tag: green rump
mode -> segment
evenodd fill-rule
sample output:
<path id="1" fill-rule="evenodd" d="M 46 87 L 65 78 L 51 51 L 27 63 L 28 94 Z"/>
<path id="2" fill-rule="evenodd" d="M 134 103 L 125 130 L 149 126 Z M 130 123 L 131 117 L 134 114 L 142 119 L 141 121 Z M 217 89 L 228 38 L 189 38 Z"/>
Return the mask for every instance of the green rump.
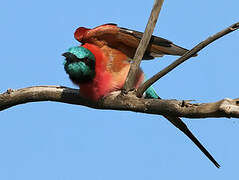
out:
<path id="1" fill-rule="evenodd" d="M 145 92 L 145 98 L 150 99 L 158 99 L 159 97 L 151 85 Z"/>

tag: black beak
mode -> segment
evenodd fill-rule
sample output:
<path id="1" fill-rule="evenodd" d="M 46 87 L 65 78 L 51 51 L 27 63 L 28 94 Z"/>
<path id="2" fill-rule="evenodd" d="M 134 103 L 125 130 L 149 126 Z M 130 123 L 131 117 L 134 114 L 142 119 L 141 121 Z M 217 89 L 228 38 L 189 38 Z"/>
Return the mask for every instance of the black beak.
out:
<path id="1" fill-rule="evenodd" d="M 61 55 L 64 56 L 66 59 L 66 61 L 71 62 L 78 62 L 79 60 L 75 55 L 69 52 L 66 52 Z"/>
<path id="2" fill-rule="evenodd" d="M 70 58 L 73 54 L 69 52 L 66 52 L 61 55 L 67 58 Z"/>

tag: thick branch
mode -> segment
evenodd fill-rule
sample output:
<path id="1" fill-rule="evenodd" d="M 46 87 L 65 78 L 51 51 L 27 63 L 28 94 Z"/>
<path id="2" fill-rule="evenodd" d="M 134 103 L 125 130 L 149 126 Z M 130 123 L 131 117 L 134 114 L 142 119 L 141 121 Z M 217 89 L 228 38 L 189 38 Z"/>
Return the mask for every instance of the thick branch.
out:
<path id="1" fill-rule="evenodd" d="M 0 111 L 14 106 L 20 104 L 31 102 L 46 101 L 53 101 L 86 106 L 93 108 L 100 109 L 122 110 L 138 112 L 168 116 L 173 116 L 191 118 L 223 117 L 232 117 L 239 118 L 239 99 L 225 99 L 214 103 L 192 104 L 186 101 L 169 100 L 153 99 L 146 99 L 138 98 L 132 93 L 122 94 L 118 91 L 106 97 L 98 102 L 92 102 L 81 97 L 78 89 L 73 89 L 65 87 L 57 86 L 37 86 L 33 87 L 30 87 L 17 90 L 10 90 L 0 95 Z"/>
<path id="2" fill-rule="evenodd" d="M 22 104 L 30 102 L 47 101 L 53 101 L 66 103 L 73 104 L 82 105 L 94 108 L 97 108 L 97 103 L 92 102 L 80 96 L 79 90 L 60 86 L 32 86 L 34 87 L 29 87 L 21 89 L 16 90 L 8 89 L 6 93 L 0 94 L 0 111 L 16 105 Z"/>
<path id="3" fill-rule="evenodd" d="M 127 92 L 133 89 L 134 85 L 134 82 L 136 78 L 137 72 L 139 68 L 141 60 L 142 60 L 144 53 L 148 45 L 154 29 L 156 23 L 158 18 L 159 13 L 161 9 L 163 2 L 163 0 L 155 0 L 150 16 L 144 33 L 142 38 L 136 51 L 135 55 L 133 59 L 133 63 L 131 65 L 126 81 L 123 89 Z"/>
<path id="4" fill-rule="evenodd" d="M 239 27 L 239 22 L 238 22 L 219 32 L 203 41 L 196 46 L 192 49 L 179 58 L 171 64 L 159 72 L 149 79 L 137 89 L 137 97 L 141 97 L 145 91 L 146 90 L 154 83 L 161 78 L 185 61 L 190 58 L 205 47 L 214 41 L 229 33 L 234 31 L 238 29 Z"/>

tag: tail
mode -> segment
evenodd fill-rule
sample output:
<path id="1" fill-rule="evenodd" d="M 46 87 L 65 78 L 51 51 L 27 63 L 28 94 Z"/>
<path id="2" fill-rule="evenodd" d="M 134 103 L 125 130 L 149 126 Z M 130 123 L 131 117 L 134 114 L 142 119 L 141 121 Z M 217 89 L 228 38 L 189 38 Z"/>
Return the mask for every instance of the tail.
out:
<path id="1" fill-rule="evenodd" d="M 163 116 L 167 119 L 175 126 L 179 129 L 194 142 L 194 143 L 207 157 L 217 168 L 220 168 L 220 166 L 212 156 L 206 149 L 192 133 L 188 128 L 184 122 L 178 117 L 168 116 Z M 161 99 L 160 98 L 156 93 L 155 90 L 151 87 L 150 87 L 146 90 L 145 94 L 145 98 Z"/>

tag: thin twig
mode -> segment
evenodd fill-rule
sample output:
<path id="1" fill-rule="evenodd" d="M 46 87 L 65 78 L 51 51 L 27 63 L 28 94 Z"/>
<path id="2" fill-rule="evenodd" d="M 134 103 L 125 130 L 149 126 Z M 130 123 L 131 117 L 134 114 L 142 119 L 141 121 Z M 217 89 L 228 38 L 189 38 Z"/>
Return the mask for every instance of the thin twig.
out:
<path id="1" fill-rule="evenodd" d="M 185 61 L 190 58 L 205 47 L 214 41 L 229 33 L 230 33 L 238 29 L 239 29 L 239 22 L 238 22 L 219 32 L 205 40 L 200 43 L 192 49 L 179 58 L 171 64 L 153 76 L 149 79 L 143 84 L 138 88 L 136 93 L 137 97 L 141 97 L 146 90 L 154 83 L 161 78 L 171 71 Z"/>
<path id="2" fill-rule="evenodd" d="M 159 13 L 163 4 L 164 0 L 155 0 L 150 16 L 144 33 L 142 38 L 137 49 L 135 54 L 133 63 L 131 65 L 126 81 L 123 88 L 126 93 L 134 88 L 134 84 L 136 77 L 138 69 L 139 69 L 140 63 L 143 57 L 145 51 L 148 45 L 154 29 L 156 23 L 158 18 Z"/>

